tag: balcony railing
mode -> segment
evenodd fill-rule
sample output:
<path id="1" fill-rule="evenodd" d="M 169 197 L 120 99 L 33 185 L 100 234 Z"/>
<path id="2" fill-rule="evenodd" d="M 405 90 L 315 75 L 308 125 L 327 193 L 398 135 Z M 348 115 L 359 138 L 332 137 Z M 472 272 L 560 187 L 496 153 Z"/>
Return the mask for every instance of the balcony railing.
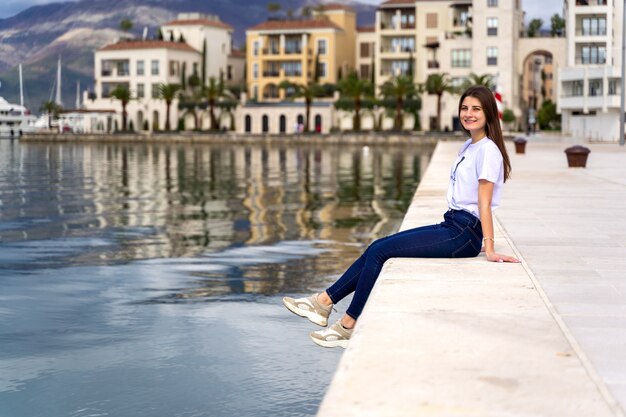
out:
<path id="1" fill-rule="evenodd" d="M 438 69 L 440 66 L 438 61 L 434 60 L 429 60 L 427 64 L 427 67 L 430 69 Z"/>
<path id="2" fill-rule="evenodd" d="M 275 47 L 271 48 L 265 48 L 262 50 L 264 55 L 276 55 L 280 54 L 280 51 L 278 47 Z"/>
<path id="3" fill-rule="evenodd" d="M 607 4 L 607 0 L 576 0 L 576 5 L 579 6 L 606 6 Z"/>
<path id="4" fill-rule="evenodd" d="M 576 35 L 581 36 L 606 36 L 607 32 L 606 28 L 600 29 L 601 28 L 595 29 L 589 29 L 577 28 L 576 31 Z"/>
<path id="5" fill-rule="evenodd" d="M 602 57 L 598 56 L 596 57 L 586 56 L 576 55 L 575 59 L 575 63 L 577 64 L 588 65 L 601 65 L 606 64 L 606 57 Z"/>
<path id="6" fill-rule="evenodd" d="M 266 77 L 279 77 L 280 75 L 280 71 L 278 70 L 270 70 L 266 71 L 263 71 L 263 76 Z"/>

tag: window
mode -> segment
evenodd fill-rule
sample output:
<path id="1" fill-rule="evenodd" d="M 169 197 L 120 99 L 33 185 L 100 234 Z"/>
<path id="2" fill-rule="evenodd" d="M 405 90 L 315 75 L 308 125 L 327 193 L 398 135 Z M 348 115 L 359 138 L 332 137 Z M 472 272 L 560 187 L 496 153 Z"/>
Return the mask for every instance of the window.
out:
<path id="1" fill-rule="evenodd" d="M 602 79 L 590 79 L 589 82 L 589 96 L 602 96 L 603 92 L 602 85 Z"/>
<path id="2" fill-rule="evenodd" d="M 498 32 L 498 19 L 495 17 L 489 17 L 491 18 L 487 18 L 487 36 L 497 36 Z"/>
<path id="3" fill-rule="evenodd" d="M 603 36 L 607 34 L 606 27 L 606 17 L 597 17 L 586 17 L 582 19 L 582 28 L 578 33 L 587 36 Z"/>
<path id="4" fill-rule="evenodd" d="M 436 13 L 427 13 L 426 18 L 426 28 L 430 28 L 429 29 L 433 28 L 437 28 L 437 23 L 438 25 L 437 19 L 438 21 L 437 17 L 438 17 Z"/>
<path id="5" fill-rule="evenodd" d="M 301 76 L 302 74 L 302 66 L 300 61 L 288 61 L 281 64 L 281 68 L 283 69 L 285 77 L 286 76 Z"/>
<path id="6" fill-rule="evenodd" d="M 228 65 L 227 68 L 227 80 L 229 80 L 229 81 L 233 79 L 233 70 L 232 65 Z"/>
<path id="7" fill-rule="evenodd" d="M 451 56 L 452 60 L 451 65 L 454 68 L 466 68 L 471 67 L 471 49 L 457 49 L 451 51 Z"/>
<path id="8" fill-rule="evenodd" d="M 179 63 L 176 61 L 169 61 L 169 74 L 170 76 L 174 76 L 178 75 Z"/>
<path id="9" fill-rule="evenodd" d="M 317 53 L 320 55 L 325 55 L 327 52 L 327 41 L 324 39 L 320 39 L 318 40 Z"/>
<path id="10" fill-rule="evenodd" d="M 401 61 L 392 61 L 391 67 L 392 71 L 392 75 L 396 76 L 403 75 L 407 75 L 409 72 L 409 61 L 407 60 L 403 60 Z"/>
<path id="11" fill-rule="evenodd" d="M 258 56 L 259 54 L 259 43 L 258 41 L 254 41 L 253 44 L 253 56 Z"/>
<path id="12" fill-rule="evenodd" d="M 402 38 L 392 38 L 392 50 L 399 52 L 407 52 L 415 50 L 414 45 L 414 37 L 407 38 L 406 36 Z"/>
<path id="13" fill-rule="evenodd" d="M 415 15 L 413 14 L 402 14 L 401 17 L 400 21 L 402 30 L 403 29 L 411 29 L 415 28 Z"/>
<path id="14" fill-rule="evenodd" d="M 137 86 L 137 98 L 140 99 L 145 97 L 145 87 L 143 83 L 138 83 Z"/>
<path id="15" fill-rule="evenodd" d="M 366 58 L 370 57 L 370 43 L 366 42 L 362 42 L 361 44 L 360 42 L 360 57 L 362 58 Z"/>
<path id="16" fill-rule="evenodd" d="M 258 79 L 259 75 L 259 67 L 258 63 L 254 63 L 253 66 L 253 72 L 252 70 L 253 75 L 253 79 Z"/>
<path id="17" fill-rule="evenodd" d="M 487 50 L 487 65 L 493 66 L 497 65 L 497 48 L 495 47 L 488 47 Z"/>
<path id="18" fill-rule="evenodd" d="M 586 45 L 581 48 L 581 52 L 580 63 L 585 64 L 602 64 L 606 63 L 606 46 L 590 45 Z"/>
<path id="19" fill-rule="evenodd" d="M 319 62 L 316 70 L 317 72 L 317 74 L 316 74 L 318 78 L 323 77 L 327 77 L 327 66 L 326 62 Z"/>
<path id="20" fill-rule="evenodd" d="M 608 94 L 611 95 L 618 95 L 618 86 L 620 86 L 620 79 L 609 79 L 608 86 Z"/>
<path id="21" fill-rule="evenodd" d="M 139 76 L 144 75 L 145 70 L 144 69 L 144 62 L 143 60 L 139 60 L 138 62 L 137 60 L 137 75 Z"/>
<path id="22" fill-rule="evenodd" d="M 120 76 L 126 76 L 130 75 L 129 68 L 129 62 L 128 60 L 124 60 L 122 61 L 118 61 L 117 64 L 117 75 Z"/>
<path id="23" fill-rule="evenodd" d="M 160 97 L 159 88 L 160 84 L 158 83 L 153 83 L 151 86 L 151 97 L 156 99 Z"/>
<path id="24" fill-rule="evenodd" d="M 110 61 L 102 60 L 101 63 L 101 67 L 102 67 L 101 71 L 101 75 L 104 76 L 110 76 L 112 75 L 112 71 L 113 63 Z"/>
<path id="25" fill-rule="evenodd" d="M 285 43 L 285 53 L 288 54 L 300 54 L 301 52 L 301 44 L 302 38 L 300 37 L 287 37 Z"/>
<path id="26" fill-rule="evenodd" d="M 152 60 L 151 63 L 151 75 L 159 75 L 159 61 L 157 60 Z"/>
<path id="27" fill-rule="evenodd" d="M 369 79 L 370 75 L 370 65 L 366 64 L 362 64 L 361 66 L 360 64 L 360 73 L 361 79 Z"/>
<path id="28" fill-rule="evenodd" d="M 496 0 L 487 0 L 487 6 L 490 7 L 497 7 L 498 5 L 498 1 Z"/>
<path id="29" fill-rule="evenodd" d="M 253 85 L 252 92 L 252 96 L 254 100 L 257 100 L 258 98 L 258 87 L 257 85 Z"/>

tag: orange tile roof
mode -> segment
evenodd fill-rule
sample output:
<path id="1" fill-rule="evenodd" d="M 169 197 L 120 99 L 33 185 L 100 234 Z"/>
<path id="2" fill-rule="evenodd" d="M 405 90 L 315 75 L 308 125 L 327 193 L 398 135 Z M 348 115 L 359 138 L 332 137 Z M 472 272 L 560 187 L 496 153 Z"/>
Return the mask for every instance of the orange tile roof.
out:
<path id="1" fill-rule="evenodd" d="M 230 25 L 220 21 L 208 19 L 190 19 L 186 20 L 174 20 L 167 23 L 163 26 L 184 25 L 195 25 L 208 26 L 226 29 L 229 30 L 233 30 L 233 27 Z"/>
<path id="2" fill-rule="evenodd" d="M 240 58 L 245 58 L 246 56 L 246 52 L 239 50 L 232 50 L 230 55 L 231 57 Z"/>
<path id="3" fill-rule="evenodd" d="M 392 5 L 415 5 L 415 0 L 388 0 L 384 2 L 379 6 Z"/>
<path id="4" fill-rule="evenodd" d="M 357 32 L 375 32 L 375 26 L 363 26 L 361 27 L 357 27 Z"/>
<path id="5" fill-rule="evenodd" d="M 320 6 L 320 9 L 324 11 L 329 10 L 344 10 L 354 12 L 354 8 L 350 6 L 336 3 L 331 3 Z"/>
<path id="6" fill-rule="evenodd" d="M 141 49 L 173 49 L 197 52 L 199 52 L 185 43 L 160 40 L 123 40 L 116 43 L 107 45 L 99 49 L 101 51 L 118 50 Z"/>
<path id="7" fill-rule="evenodd" d="M 249 30 L 286 30 L 297 29 L 295 30 L 304 29 L 331 29 L 342 30 L 341 28 L 329 20 L 325 19 L 303 19 L 301 20 L 269 20 L 248 29 Z"/>

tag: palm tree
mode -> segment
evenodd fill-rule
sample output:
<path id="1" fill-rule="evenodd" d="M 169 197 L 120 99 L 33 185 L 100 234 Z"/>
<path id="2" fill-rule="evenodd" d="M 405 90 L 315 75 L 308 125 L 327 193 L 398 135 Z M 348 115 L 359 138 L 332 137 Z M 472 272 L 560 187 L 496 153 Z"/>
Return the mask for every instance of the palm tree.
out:
<path id="1" fill-rule="evenodd" d="M 394 124 L 394 130 L 401 130 L 403 123 L 404 103 L 405 99 L 412 98 L 416 93 L 417 89 L 411 77 L 405 76 L 398 76 L 385 82 L 381 87 L 381 93 L 383 97 L 395 99 L 396 104 Z"/>
<path id="2" fill-rule="evenodd" d="M 441 130 L 441 98 L 445 92 L 452 93 L 455 89 L 451 86 L 447 73 L 434 73 L 429 75 L 425 83 L 424 88 L 427 93 L 431 95 L 437 95 L 437 130 Z"/>
<path id="3" fill-rule="evenodd" d="M 481 85 L 486 87 L 492 90 L 495 88 L 494 77 L 488 74 L 479 75 L 474 73 L 470 73 L 469 77 L 466 79 L 461 88 L 463 91 L 470 86 L 475 85 Z"/>
<path id="4" fill-rule="evenodd" d="M 308 133 L 310 124 L 310 109 L 314 98 L 319 97 L 323 95 L 323 89 L 321 85 L 314 81 L 309 81 L 306 85 L 293 83 L 286 80 L 279 83 L 279 88 L 287 90 L 291 88 L 295 89 L 292 98 L 304 98 L 305 106 L 305 116 L 304 131 Z"/>
<path id="5" fill-rule="evenodd" d="M 41 110 L 46 112 L 48 117 L 48 129 L 52 129 L 52 118 L 57 115 L 60 109 L 59 105 L 54 101 L 44 101 L 41 106 L 40 110 Z"/>
<path id="6" fill-rule="evenodd" d="M 373 93 L 373 88 L 371 83 L 367 80 L 360 79 L 356 71 L 352 71 L 347 77 L 338 82 L 338 86 L 339 90 L 344 97 L 348 97 L 354 101 L 354 110 L 353 129 L 356 131 L 360 131 L 361 123 L 360 113 L 361 109 L 362 100 L 364 96 L 371 96 Z"/>
<path id="7" fill-rule="evenodd" d="M 120 100 L 122 107 L 122 131 L 126 131 L 127 122 L 127 118 L 126 107 L 131 99 L 131 93 L 127 86 L 123 85 L 118 85 L 115 89 L 110 92 L 110 97 Z"/>
<path id="8" fill-rule="evenodd" d="M 170 130 L 170 108 L 173 101 L 177 96 L 180 89 L 180 85 L 176 84 L 160 84 L 158 90 L 158 96 L 165 101 L 166 105 L 166 115 L 165 130 L 168 131 Z"/>

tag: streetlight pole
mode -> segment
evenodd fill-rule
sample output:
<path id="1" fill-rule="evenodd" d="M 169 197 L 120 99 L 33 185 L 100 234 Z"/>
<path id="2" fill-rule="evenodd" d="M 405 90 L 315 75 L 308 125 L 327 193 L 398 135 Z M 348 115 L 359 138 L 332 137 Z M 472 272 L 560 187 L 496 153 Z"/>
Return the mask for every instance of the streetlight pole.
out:
<path id="1" fill-rule="evenodd" d="M 626 76 L 626 0 L 624 0 L 622 5 L 623 21 L 622 25 L 621 66 L 621 84 L 620 117 L 620 133 L 619 142 L 621 146 L 624 146 L 625 141 L 624 136 L 625 110 Z"/>

